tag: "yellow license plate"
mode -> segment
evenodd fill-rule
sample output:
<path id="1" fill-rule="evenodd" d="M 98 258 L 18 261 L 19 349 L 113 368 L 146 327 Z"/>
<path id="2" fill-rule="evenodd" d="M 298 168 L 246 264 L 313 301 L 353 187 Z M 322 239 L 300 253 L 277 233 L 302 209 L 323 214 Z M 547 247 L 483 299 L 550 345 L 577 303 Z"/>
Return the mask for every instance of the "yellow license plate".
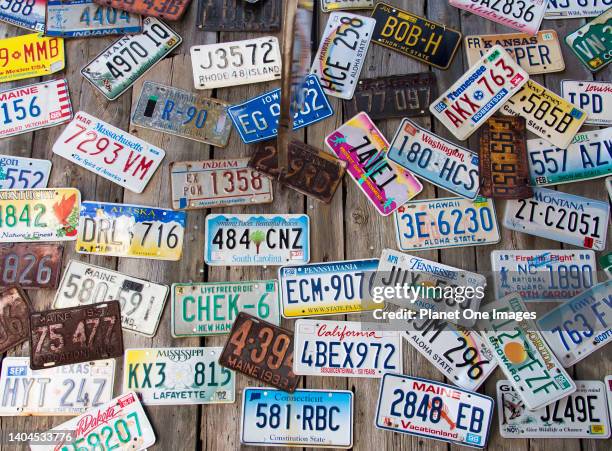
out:
<path id="1" fill-rule="evenodd" d="M 45 37 L 39 34 L 34 33 L 0 40 L 0 82 L 4 82 L 48 75 L 60 71 L 65 67 L 64 48 L 63 38 L 55 37 Z"/>

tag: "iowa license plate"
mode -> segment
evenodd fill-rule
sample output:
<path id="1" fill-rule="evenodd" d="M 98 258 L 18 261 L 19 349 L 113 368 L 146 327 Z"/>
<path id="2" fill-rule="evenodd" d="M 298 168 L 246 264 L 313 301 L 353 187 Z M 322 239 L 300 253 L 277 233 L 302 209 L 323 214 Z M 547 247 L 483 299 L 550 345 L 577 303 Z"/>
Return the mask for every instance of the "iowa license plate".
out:
<path id="1" fill-rule="evenodd" d="M 449 0 L 449 4 L 456 7 L 506 26 L 531 35 L 535 35 L 539 29 L 547 6 L 548 0 L 523 0 L 502 4 L 499 2 L 492 3 L 488 0 Z"/>
<path id="2" fill-rule="evenodd" d="M 565 37 L 566 44 L 570 47 L 577 57 L 592 73 L 600 70 L 608 64 L 612 59 L 612 39 L 610 35 L 608 27 L 612 18 L 612 8 L 608 8 L 605 12 Z"/>
<path id="3" fill-rule="evenodd" d="M 198 0 L 197 11 L 197 27 L 209 31 L 251 31 L 258 32 L 279 31 L 281 27 L 282 11 L 282 0 L 267 0 L 254 2 L 238 0 Z"/>
<path id="4" fill-rule="evenodd" d="M 180 19 L 187 9 L 191 0 L 95 0 L 96 3 L 142 15 L 159 17 L 166 20 L 173 21 Z"/>
<path id="5" fill-rule="evenodd" d="M 596 81 L 585 81 L 561 80 L 561 96 L 587 113 L 587 118 L 584 124 L 590 124 L 603 126 L 612 125 L 612 119 L 607 112 L 612 111 L 612 82 Z"/>
<path id="6" fill-rule="evenodd" d="M 3 287 L 17 284 L 24 289 L 51 289 L 57 287 L 62 266 L 63 246 L 55 244 L 31 243 L 8 243 L 0 245 L 0 283 Z"/>
<path id="7" fill-rule="evenodd" d="M 64 43 L 62 38 L 52 37 L 45 37 L 37 33 L 33 33 L 0 40 L 0 82 L 5 82 L 49 75 L 64 69 L 65 65 Z"/>
<path id="8" fill-rule="evenodd" d="M 374 7 L 374 0 L 321 0 L 321 8 L 323 12 L 329 12 L 339 10 L 366 9 L 370 9 Z"/>
<path id="9" fill-rule="evenodd" d="M 32 0 L 28 1 L 12 0 L 5 0 L 0 8 L 0 21 L 1 21 L 23 28 L 34 31 L 41 32 L 45 30 L 46 0 Z"/>
<path id="10" fill-rule="evenodd" d="M 50 160 L 33 159 L 24 157 L 5 155 L 0 155 L 0 189 L 16 189 L 39 188 L 46 188 L 52 164 Z"/>
<path id="11" fill-rule="evenodd" d="M 12 348 L 27 340 L 30 328 L 29 316 L 31 311 L 31 306 L 29 300 L 21 289 L 15 287 L 0 290 L 0 353 L 3 353 Z"/>
<path id="12" fill-rule="evenodd" d="M 544 16 L 545 19 L 566 19 L 598 16 L 607 10 L 612 3 L 608 0 L 549 0 L 548 6 Z"/>

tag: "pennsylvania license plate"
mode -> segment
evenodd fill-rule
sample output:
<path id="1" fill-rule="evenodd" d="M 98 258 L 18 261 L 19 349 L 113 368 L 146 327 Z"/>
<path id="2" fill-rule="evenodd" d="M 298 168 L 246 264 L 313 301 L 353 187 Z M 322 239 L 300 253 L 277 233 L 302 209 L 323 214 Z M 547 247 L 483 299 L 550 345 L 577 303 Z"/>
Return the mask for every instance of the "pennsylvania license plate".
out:
<path id="1" fill-rule="evenodd" d="M 257 2 L 238 0 L 198 0 L 197 11 L 197 27 L 207 31 L 249 31 L 260 32 L 279 31 L 281 27 L 282 15 L 282 0 L 266 0 Z"/>
<path id="2" fill-rule="evenodd" d="M 0 155 L 0 189 L 16 189 L 39 188 L 46 188 L 52 164 L 50 160 L 33 159 L 24 157 L 5 155 Z"/>
<path id="3" fill-rule="evenodd" d="M 583 81 L 561 80 L 561 96 L 587 113 L 587 118 L 585 124 L 590 124 L 603 126 L 612 125 L 612 117 L 608 114 L 612 109 L 612 82 L 596 81 Z"/>
<path id="4" fill-rule="evenodd" d="M 55 244 L 33 243 L 7 243 L 0 245 L 0 286 L 9 286 L 18 284 L 21 288 L 29 290 L 36 289 L 52 289 L 57 287 L 62 266 L 63 246 Z"/>
<path id="5" fill-rule="evenodd" d="M 0 21 L 33 31 L 44 32 L 45 28 L 46 0 L 31 0 L 27 1 L 19 0 L 4 0 L 0 10 Z"/>
<path id="6" fill-rule="evenodd" d="M 62 38 L 52 37 L 45 37 L 38 33 L 34 33 L 0 40 L 0 82 L 5 82 L 49 75 L 65 69 L 64 43 Z"/>
<path id="7" fill-rule="evenodd" d="M 94 0 L 96 3 L 142 15 L 159 17 L 166 20 L 173 21 L 180 19 L 187 9 L 192 0 Z"/>
<path id="8" fill-rule="evenodd" d="M 512 1 L 502 4 L 501 1 L 490 2 L 489 0 L 449 0 L 449 4 L 456 7 L 506 26 L 531 35 L 535 35 L 539 29 L 547 6 L 548 0 L 521 0 L 516 2 Z"/>
<path id="9" fill-rule="evenodd" d="M 0 353 L 4 353 L 8 350 L 27 340 L 30 330 L 30 323 L 29 318 L 31 311 L 30 301 L 22 290 L 17 287 L 8 288 L 0 290 Z"/>
<path id="10" fill-rule="evenodd" d="M 548 6 L 544 16 L 545 19 L 569 19 L 587 17 L 592 17 L 600 15 L 608 9 L 611 3 L 609 0 L 549 0 Z"/>
<path id="11" fill-rule="evenodd" d="M 612 17 L 612 8 L 608 8 L 605 12 L 565 37 L 566 44 L 570 47 L 577 57 L 590 71 L 595 72 L 600 70 L 608 64 L 612 59 L 612 39 L 610 36 L 609 28 Z"/>

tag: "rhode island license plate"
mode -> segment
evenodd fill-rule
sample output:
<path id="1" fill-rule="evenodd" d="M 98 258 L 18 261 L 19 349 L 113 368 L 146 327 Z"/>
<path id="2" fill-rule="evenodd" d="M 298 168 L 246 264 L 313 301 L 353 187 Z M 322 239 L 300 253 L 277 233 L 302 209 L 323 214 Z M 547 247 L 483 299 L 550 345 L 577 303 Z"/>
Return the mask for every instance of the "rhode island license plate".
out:
<path id="1" fill-rule="evenodd" d="M 22 288 L 27 290 L 38 289 L 51 289 L 57 287 L 62 266 L 63 246 L 57 244 L 31 243 L 7 243 L 0 245 L 0 286 L 9 286 L 17 284 Z"/>
<path id="2" fill-rule="evenodd" d="M 51 160 L 34 159 L 0 154 L 0 189 L 46 188 L 48 181 L 52 165 Z"/>
<path id="3" fill-rule="evenodd" d="M 570 47 L 577 57 L 590 71 L 595 72 L 600 70 L 608 64 L 612 59 L 612 38 L 609 31 L 609 24 L 612 19 L 612 8 L 608 8 L 605 12 L 565 37 L 566 44 Z"/>
<path id="4" fill-rule="evenodd" d="M 180 19 L 187 9 L 192 0 L 94 0 L 96 3 L 142 15 L 159 17 L 166 20 L 173 21 Z"/>
<path id="5" fill-rule="evenodd" d="M 612 118 L 609 113 L 612 109 L 612 82 L 600 81 L 585 81 L 561 80 L 561 96 L 587 113 L 587 118 L 584 124 L 590 124 L 604 126 L 612 125 Z"/>
<path id="6" fill-rule="evenodd" d="M 531 35 L 535 35 L 539 29 L 547 6 L 548 0 L 521 0 L 516 2 L 512 1 L 504 4 L 500 1 L 492 2 L 488 0 L 449 0 L 449 4 L 506 26 Z"/>
<path id="7" fill-rule="evenodd" d="M 548 6 L 544 16 L 545 19 L 568 19 L 598 16 L 607 10 L 612 3 L 608 0 L 549 0 Z"/>
<path id="8" fill-rule="evenodd" d="M 65 65 L 64 42 L 62 38 L 54 37 L 45 37 L 38 33 L 34 33 L 0 40 L 0 82 L 5 82 L 49 75 L 64 69 Z"/>
<path id="9" fill-rule="evenodd" d="M 30 328 L 29 316 L 31 312 L 31 307 L 30 302 L 25 293 L 18 287 L 0 288 L 0 324 L 2 324 L 2 333 L 0 336 L 0 353 L 4 353 L 13 347 L 18 345 L 27 340 Z"/>
<path id="10" fill-rule="evenodd" d="M 23 28 L 34 31 L 42 32 L 45 30 L 46 0 L 31 0 L 27 1 L 13 0 L 5 0 L 0 8 L 0 21 L 1 21 Z"/>

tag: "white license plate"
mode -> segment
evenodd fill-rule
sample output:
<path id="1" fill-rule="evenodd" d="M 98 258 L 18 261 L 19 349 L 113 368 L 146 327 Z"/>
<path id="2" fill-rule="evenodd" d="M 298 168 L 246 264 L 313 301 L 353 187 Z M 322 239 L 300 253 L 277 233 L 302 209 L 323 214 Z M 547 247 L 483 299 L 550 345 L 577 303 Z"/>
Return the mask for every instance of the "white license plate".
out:
<path id="1" fill-rule="evenodd" d="M 98 360 L 94 362 L 81 363 L 40 370 L 32 370 L 29 365 L 30 361 L 28 357 L 15 357 L 7 356 L 2 361 L 2 368 L 0 378 L 0 416 L 20 416 L 41 415 L 48 416 L 80 414 L 91 408 L 106 403 L 112 398 L 115 369 L 115 359 Z"/>
<path id="2" fill-rule="evenodd" d="M 323 12 L 329 12 L 337 10 L 366 9 L 370 9 L 374 8 L 374 0 L 321 0 L 321 8 Z"/>
<path id="3" fill-rule="evenodd" d="M 461 140 L 465 140 L 494 113 L 527 82 L 529 76 L 501 46 L 495 45 L 455 83 L 444 93 L 430 105 L 430 112 L 447 127 L 455 137 Z"/>
<path id="4" fill-rule="evenodd" d="M 375 423 L 377 428 L 479 448 L 484 448 L 489 435 L 494 403 L 491 397 L 434 381 L 408 376 L 388 373 L 383 378 L 380 388 Z"/>
<path id="5" fill-rule="evenodd" d="M 376 21 L 372 18 L 345 12 L 334 12 L 330 15 L 321 38 L 319 48 L 313 62 L 310 73 L 314 74 L 318 77 L 325 94 L 347 100 L 352 98 L 363 66 Z"/>
<path id="6" fill-rule="evenodd" d="M 59 136 L 52 149 L 54 153 L 74 163 L 135 193 L 141 193 L 145 188 L 165 156 L 165 150 L 149 144 L 133 135 L 84 112 L 80 111 Z"/>
<path id="7" fill-rule="evenodd" d="M 193 46 L 190 49 L 195 89 L 210 89 L 271 81 L 281 78 L 281 57 L 278 38 L 271 36 L 246 40 Z"/>
<path id="8" fill-rule="evenodd" d="M 609 414 L 609 418 L 611 422 L 611 426 L 612 424 L 612 375 L 607 375 L 604 380 L 607 397 L 608 406 Z"/>
<path id="9" fill-rule="evenodd" d="M 612 4 L 611 0 L 549 0 L 547 9 L 544 16 L 545 19 L 568 19 L 598 16 L 607 10 Z"/>
<path id="10" fill-rule="evenodd" d="M 500 1 L 478 0 L 448 0 L 451 5 L 462 9 L 490 20 L 531 35 L 535 35 L 539 29 L 546 10 L 548 0 L 529 0 L 511 1 L 504 3 Z"/>
<path id="11" fill-rule="evenodd" d="M 610 425 L 608 419 L 608 407 L 606 401 L 605 387 L 603 382 L 593 380 L 575 381 L 577 388 L 576 392 L 543 408 L 530 412 L 525 406 L 520 397 L 508 381 L 500 380 L 496 384 L 499 426 L 501 436 L 505 438 L 571 438 L 604 439 L 610 437 Z"/>
<path id="12" fill-rule="evenodd" d="M 6 155 L 0 154 L 0 189 L 46 188 L 48 181 L 52 165 L 51 160 L 34 159 L 30 158 Z"/>
<path id="13" fill-rule="evenodd" d="M 115 271 L 71 259 L 64 271 L 62 280 L 54 298 L 53 308 L 57 309 L 118 300 L 121 305 L 122 326 L 124 330 L 151 337 L 155 335 L 163 310 L 169 289 L 167 285 L 158 284 L 126 275 Z"/>
<path id="14" fill-rule="evenodd" d="M 598 81 L 583 81 L 561 80 L 561 96 L 587 113 L 586 124 L 590 124 L 603 126 L 612 125 L 612 116 L 609 115 L 612 110 L 612 82 Z"/>

